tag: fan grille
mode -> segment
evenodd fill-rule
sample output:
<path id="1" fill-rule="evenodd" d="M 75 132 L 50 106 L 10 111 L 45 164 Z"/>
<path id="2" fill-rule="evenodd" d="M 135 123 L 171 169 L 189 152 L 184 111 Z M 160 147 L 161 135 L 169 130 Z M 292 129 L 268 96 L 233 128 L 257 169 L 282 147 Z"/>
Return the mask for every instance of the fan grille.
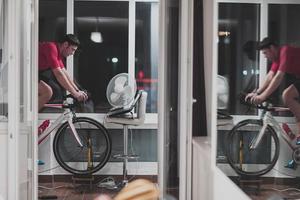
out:
<path id="1" fill-rule="evenodd" d="M 133 101 L 136 91 L 136 82 L 134 78 L 132 77 L 127 73 L 120 73 L 122 74 L 118 74 L 111 79 L 107 87 L 106 95 L 109 103 L 114 107 L 125 107 L 131 104 Z"/>

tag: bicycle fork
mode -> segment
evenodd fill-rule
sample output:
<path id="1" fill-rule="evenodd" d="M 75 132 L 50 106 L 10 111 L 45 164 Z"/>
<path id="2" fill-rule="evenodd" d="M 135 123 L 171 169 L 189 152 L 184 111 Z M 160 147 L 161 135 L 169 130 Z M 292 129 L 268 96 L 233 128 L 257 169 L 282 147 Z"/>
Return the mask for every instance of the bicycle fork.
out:
<path id="1" fill-rule="evenodd" d="M 260 143 L 262 138 L 265 133 L 265 131 L 268 125 L 267 123 L 264 123 L 261 130 L 260 130 L 258 135 L 252 140 L 249 149 L 250 147 L 250 150 L 256 149 L 257 147 Z"/>
<path id="2" fill-rule="evenodd" d="M 83 145 L 79 137 L 78 132 L 77 132 L 73 123 L 73 119 L 72 118 L 68 118 L 68 123 L 71 129 L 73 134 L 77 141 L 81 148 L 82 146 L 83 148 Z"/>
<path id="3" fill-rule="evenodd" d="M 91 138 L 88 138 L 87 143 L 87 149 L 88 147 L 87 156 L 88 159 L 87 164 L 87 168 L 91 170 L 92 168 L 93 170 L 93 161 L 92 150 L 91 146 L 92 146 Z M 77 131 L 76 130 L 76 129 L 73 123 L 73 119 L 71 118 L 69 118 L 68 121 L 68 123 L 71 129 L 73 134 L 77 141 L 81 148 L 82 146 L 83 148 L 83 145 Z"/>

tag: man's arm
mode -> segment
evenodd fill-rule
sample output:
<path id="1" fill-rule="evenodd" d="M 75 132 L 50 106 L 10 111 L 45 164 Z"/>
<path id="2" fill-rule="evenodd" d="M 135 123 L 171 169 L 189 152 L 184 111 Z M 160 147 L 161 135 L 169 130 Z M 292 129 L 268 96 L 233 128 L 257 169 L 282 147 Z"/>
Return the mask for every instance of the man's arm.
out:
<path id="1" fill-rule="evenodd" d="M 261 94 L 262 92 L 266 90 L 266 89 L 270 84 L 272 80 L 274 77 L 275 73 L 271 70 L 270 70 L 267 75 L 266 80 L 264 82 L 261 87 L 259 87 L 256 91 L 257 94 Z"/>
<path id="2" fill-rule="evenodd" d="M 70 84 L 70 86 L 71 84 L 74 89 L 75 87 L 75 90 L 79 91 L 79 89 L 72 79 L 70 77 L 66 69 L 64 68 L 60 69 L 62 70 L 65 76 L 68 80 Z"/>
<path id="3" fill-rule="evenodd" d="M 275 91 L 278 87 L 282 81 L 284 77 L 285 73 L 281 71 L 277 71 L 277 72 L 272 80 L 268 86 L 262 93 L 257 96 L 252 98 L 252 101 L 257 104 L 260 103 L 261 103 Z"/>
<path id="4" fill-rule="evenodd" d="M 86 98 L 83 94 L 74 87 L 73 86 L 70 82 L 68 78 L 65 74 L 63 70 L 60 68 L 59 68 L 52 69 L 52 70 L 56 78 L 61 86 L 68 91 L 77 99 L 81 101 L 81 100 L 85 100 Z"/>
<path id="5" fill-rule="evenodd" d="M 246 102 L 249 99 L 251 99 L 259 94 L 261 94 L 269 85 L 274 77 L 275 73 L 271 70 L 270 70 L 267 75 L 265 80 L 261 87 L 260 87 L 257 89 L 256 89 L 252 92 L 246 95 L 245 100 Z"/>

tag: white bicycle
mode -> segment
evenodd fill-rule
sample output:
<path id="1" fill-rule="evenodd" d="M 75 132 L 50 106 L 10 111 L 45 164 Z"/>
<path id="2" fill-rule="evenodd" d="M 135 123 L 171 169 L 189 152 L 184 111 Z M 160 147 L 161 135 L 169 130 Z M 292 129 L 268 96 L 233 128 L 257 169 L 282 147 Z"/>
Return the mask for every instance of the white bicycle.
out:
<path id="1" fill-rule="evenodd" d="M 273 116 L 272 111 L 288 111 L 288 108 L 278 107 L 274 107 L 269 103 L 265 102 L 261 105 L 255 107 L 262 110 L 260 119 L 250 119 L 244 120 L 235 125 L 229 133 L 226 142 L 226 154 L 228 162 L 235 171 L 238 174 L 242 176 L 260 176 L 269 172 L 274 166 L 279 158 L 280 146 L 279 137 L 282 137 L 284 142 L 292 152 L 291 160 L 286 167 L 293 168 L 298 164 L 300 164 L 300 147 L 296 145 L 295 140 L 291 140 Z"/>

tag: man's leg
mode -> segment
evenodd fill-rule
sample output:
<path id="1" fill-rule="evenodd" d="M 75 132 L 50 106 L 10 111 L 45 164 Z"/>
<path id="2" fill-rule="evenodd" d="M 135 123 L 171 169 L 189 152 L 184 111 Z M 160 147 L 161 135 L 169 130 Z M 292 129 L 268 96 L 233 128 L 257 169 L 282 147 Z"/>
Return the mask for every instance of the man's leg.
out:
<path id="1" fill-rule="evenodd" d="M 299 96 L 299 92 L 295 86 L 295 85 L 291 84 L 287 89 L 285 89 L 282 95 L 283 100 L 285 105 L 290 108 L 290 110 L 294 115 L 296 119 L 297 123 L 298 131 L 297 137 L 300 136 L 300 109 Z"/>
<path id="2" fill-rule="evenodd" d="M 44 106 L 51 98 L 53 93 L 51 87 L 43 81 L 41 80 L 40 79 L 38 86 L 38 108 L 39 110 L 44 107 Z"/>

